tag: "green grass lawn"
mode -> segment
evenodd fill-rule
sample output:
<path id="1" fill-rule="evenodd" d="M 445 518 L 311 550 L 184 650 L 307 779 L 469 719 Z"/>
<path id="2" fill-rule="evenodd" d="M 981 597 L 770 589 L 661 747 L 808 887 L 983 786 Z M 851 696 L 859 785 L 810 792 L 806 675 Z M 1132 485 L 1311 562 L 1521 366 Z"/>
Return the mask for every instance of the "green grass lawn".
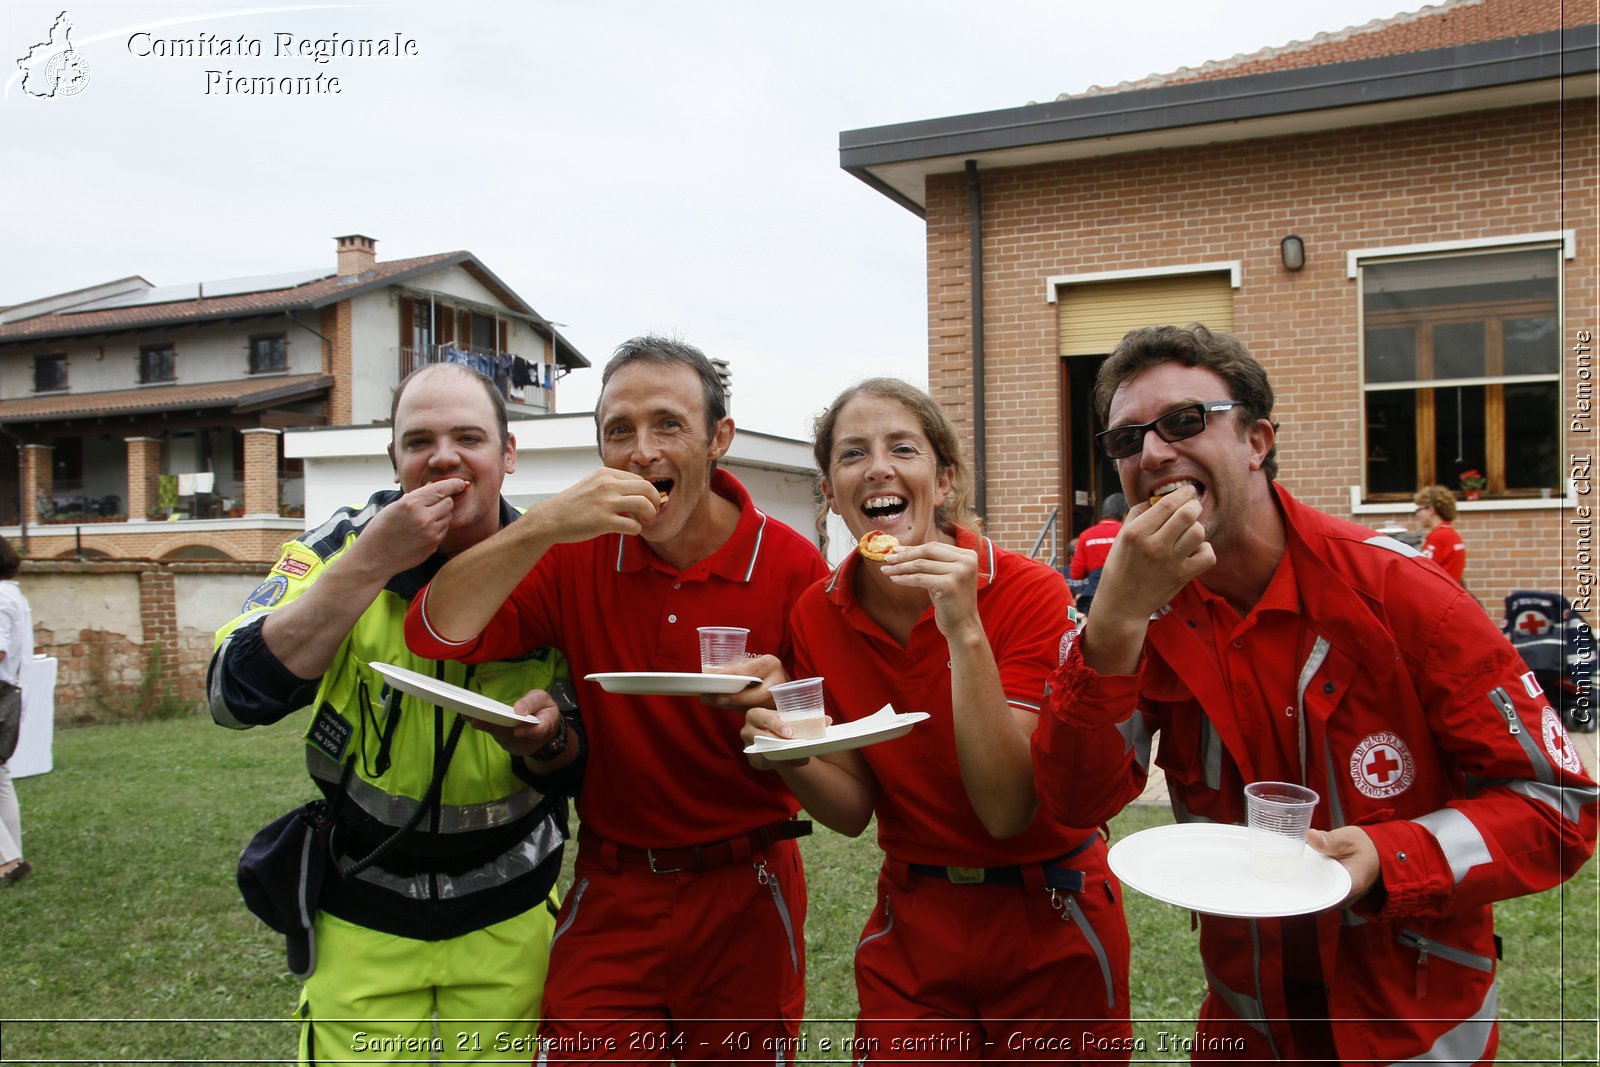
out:
<path id="1" fill-rule="evenodd" d="M 65 730 L 56 735 L 54 772 L 18 782 L 32 877 L 0 893 L 0 1062 L 281 1062 L 293 1054 L 293 1026 L 288 1020 L 298 988 L 283 964 L 281 939 L 244 910 L 233 881 L 237 853 L 257 828 L 312 794 L 295 725 L 238 733 L 193 718 Z M 1501 972 L 1502 1062 L 1596 1062 L 1598 880 L 1594 863 L 1557 891 L 1505 903 L 1497 910 L 1506 953 Z M 873 903 L 878 851 L 870 835 L 851 841 L 820 829 L 803 841 L 810 886 L 808 1035 L 813 1059 L 818 1037 L 848 1035 L 856 1004 L 851 968 L 856 937 Z M 1129 892 L 1126 905 L 1133 938 L 1133 1013 L 1152 1050 L 1135 1062 L 1170 1062 L 1154 1052 L 1157 1031 L 1187 1034 L 1203 989 L 1189 914 Z M 1112 827 L 1119 836 L 1169 820 L 1165 809 L 1131 808 Z"/>

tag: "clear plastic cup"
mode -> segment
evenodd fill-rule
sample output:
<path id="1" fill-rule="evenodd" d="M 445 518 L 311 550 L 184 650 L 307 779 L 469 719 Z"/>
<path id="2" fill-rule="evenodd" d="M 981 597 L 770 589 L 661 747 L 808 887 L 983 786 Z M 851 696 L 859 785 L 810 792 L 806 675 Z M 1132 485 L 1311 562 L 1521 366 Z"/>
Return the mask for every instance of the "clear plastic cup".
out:
<path id="1" fill-rule="evenodd" d="M 1312 814 L 1320 796 L 1317 792 L 1304 786 L 1285 782 L 1268 781 L 1249 784 L 1244 789 L 1247 811 L 1249 867 L 1252 873 L 1263 880 L 1279 882 L 1293 880 L 1298 874 Z"/>
<path id="2" fill-rule="evenodd" d="M 794 738 L 816 739 L 826 734 L 826 720 L 823 695 L 823 679 L 819 676 L 779 684 L 771 688 L 777 711 Z"/>
<path id="3" fill-rule="evenodd" d="M 698 632 L 700 649 L 701 669 L 703 673 L 717 671 L 734 662 L 744 659 L 749 629 L 740 627 L 699 627 Z"/>

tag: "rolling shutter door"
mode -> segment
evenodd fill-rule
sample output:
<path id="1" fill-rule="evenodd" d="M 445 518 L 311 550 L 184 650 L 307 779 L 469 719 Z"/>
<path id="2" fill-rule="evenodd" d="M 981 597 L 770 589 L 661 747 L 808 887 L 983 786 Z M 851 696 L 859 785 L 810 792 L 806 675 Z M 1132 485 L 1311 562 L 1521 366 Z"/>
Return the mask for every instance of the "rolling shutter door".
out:
<path id="1" fill-rule="evenodd" d="M 1186 326 L 1197 321 L 1211 329 L 1233 332 L 1233 310 L 1230 277 L 1226 272 L 1096 282 L 1061 286 L 1058 297 L 1059 354 L 1065 356 L 1109 354 L 1128 331 L 1148 325 Z"/>

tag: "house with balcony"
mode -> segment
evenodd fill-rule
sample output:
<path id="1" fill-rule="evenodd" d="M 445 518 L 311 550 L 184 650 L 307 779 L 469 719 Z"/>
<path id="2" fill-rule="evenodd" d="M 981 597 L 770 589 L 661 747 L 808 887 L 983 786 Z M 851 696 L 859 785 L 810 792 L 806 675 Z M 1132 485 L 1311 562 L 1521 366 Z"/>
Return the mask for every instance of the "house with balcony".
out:
<path id="1" fill-rule="evenodd" d="M 1095 451 L 1094 373 L 1130 328 L 1199 322 L 1238 334 L 1270 373 L 1277 393 L 1279 481 L 1309 505 L 1378 528 L 1412 523 L 1412 493 L 1437 482 L 1463 497 L 1457 526 L 1468 545 L 1465 585 L 1497 616 L 1503 596 L 1514 588 L 1593 590 L 1588 529 L 1565 521 L 1572 509 L 1592 507 L 1594 341 L 1600 298 L 1600 174 L 1593 165 L 1600 140 L 1600 33 L 1593 6 L 1550 0 L 1448 0 L 1304 40 L 1014 108 L 845 131 L 839 140 L 842 167 L 926 224 L 930 389 L 965 429 L 979 476 L 977 500 L 991 536 L 1013 550 L 1055 543 L 1057 562 L 1118 483 L 1114 464 Z"/>
<path id="2" fill-rule="evenodd" d="M 273 276 L 159 286 L 137 276 L 0 308 L 0 526 L 34 558 L 221 559 L 268 563 L 282 542 L 304 527 L 304 464 L 284 452 L 283 431 L 296 427 L 363 426 L 388 422 L 393 387 L 411 370 L 436 360 L 470 364 L 497 381 L 513 418 L 556 413 L 556 383 L 565 373 L 590 364 L 553 325 L 469 251 L 379 262 L 374 238 L 349 235 L 337 238 L 334 265 Z"/>

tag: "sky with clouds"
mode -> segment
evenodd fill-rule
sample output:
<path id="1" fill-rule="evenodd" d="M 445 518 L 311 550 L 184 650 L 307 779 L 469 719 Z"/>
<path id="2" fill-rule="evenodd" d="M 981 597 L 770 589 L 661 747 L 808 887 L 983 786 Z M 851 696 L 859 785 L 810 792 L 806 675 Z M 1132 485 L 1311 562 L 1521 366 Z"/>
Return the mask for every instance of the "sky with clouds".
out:
<path id="1" fill-rule="evenodd" d="M 1422 7 L 1413 0 L 1332 0 L 1314 5 L 1268 0 L 998 0 L 983 6 L 949 0 L 819 0 L 801 5 L 752 0 L 529 0 L 509 4 L 464 1 L 358 5 L 8 5 L 0 21 L 0 132 L 5 209 L 0 218 L 0 307 L 137 273 L 158 285 L 332 267 L 334 235 L 361 233 L 377 238 L 380 260 L 468 249 L 550 320 L 598 367 L 618 341 L 647 330 L 677 335 L 732 363 L 735 420 L 746 429 L 808 438 L 810 420 L 842 387 L 871 372 L 927 381 L 923 222 L 838 168 L 840 131 L 1006 108 L 1288 43 Z M 22 91 L 15 61 L 44 39 L 64 9 L 89 80 L 78 94 L 39 100 Z M 227 74 L 247 77 L 337 77 L 340 92 L 268 97 L 225 92 Z M 315 60 L 316 41 L 398 37 L 414 55 Z M 234 42 L 259 42 L 261 55 L 164 56 L 172 39 Z M 595 369 L 566 377 L 557 395 L 563 412 L 592 409 L 599 376 Z"/>

